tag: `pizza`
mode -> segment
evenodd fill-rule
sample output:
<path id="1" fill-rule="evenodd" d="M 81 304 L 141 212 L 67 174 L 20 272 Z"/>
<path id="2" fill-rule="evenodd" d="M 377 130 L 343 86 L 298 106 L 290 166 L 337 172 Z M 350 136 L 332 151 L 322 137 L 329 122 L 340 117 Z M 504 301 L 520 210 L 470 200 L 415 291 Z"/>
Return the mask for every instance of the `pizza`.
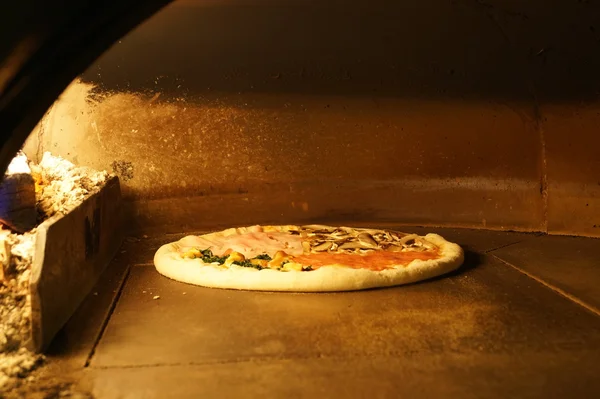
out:
<path id="1" fill-rule="evenodd" d="M 462 264 L 464 257 L 461 247 L 436 234 L 422 236 L 389 230 L 315 225 L 299 226 L 287 225 L 283 226 L 257 226 L 233 228 L 198 236 L 186 236 L 178 241 L 162 245 L 155 254 L 154 263 L 158 272 L 171 279 L 186 283 L 215 288 L 272 291 L 318 292 L 348 291 L 407 284 L 441 275 L 456 269 Z"/>

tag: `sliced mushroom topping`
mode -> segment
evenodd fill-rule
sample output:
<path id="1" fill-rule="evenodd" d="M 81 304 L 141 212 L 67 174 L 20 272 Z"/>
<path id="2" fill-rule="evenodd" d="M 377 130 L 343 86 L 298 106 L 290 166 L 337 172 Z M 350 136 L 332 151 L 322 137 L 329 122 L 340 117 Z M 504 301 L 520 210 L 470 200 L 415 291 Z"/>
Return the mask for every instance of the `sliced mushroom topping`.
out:
<path id="1" fill-rule="evenodd" d="M 322 225 L 307 225 L 301 227 L 299 232 L 302 237 L 306 239 L 302 244 L 305 253 L 315 252 L 336 251 L 351 253 L 366 253 L 370 251 L 382 249 L 388 251 L 394 252 L 405 251 L 423 251 L 438 248 L 433 244 L 416 234 L 408 234 L 395 231 L 359 228 L 339 227 L 333 227 Z"/>
<path id="2" fill-rule="evenodd" d="M 419 236 L 415 234 L 412 234 L 402 237 L 398 242 L 401 244 L 405 246 L 409 246 L 415 244 L 417 239 L 419 238 Z"/>
<path id="3" fill-rule="evenodd" d="M 391 241 L 391 237 L 388 237 L 388 235 L 384 233 L 375 233 L 377 234 L 372 234 L 373 239 L 379 243 L 383 243 L 389 241 Z"/>
<path id="4" fill-rule="evenodd" d="M 344 226 L 342 226 L 338 229 L 350 234 L 354 234 L 358 229 L 353 228 Z"/>
<path id="5" fill-rule="evenodd" d="M 417 235 L 413 234 L 412 235 L 408 235 L 402 238 L 399 242 L 406 247 L 410 248 L 412 250 L 419 250 L 434 249 L 438 247 L 428 241 Z"/>
<path id="6" fill-rule="evenodd" d="M 427 240 L 420 237 L 417 240 L 417 241 L 423 248 L 430 249 L 437 249 L 438 247 L 434 244 Z"/>
<path id="7" fill-rule="evenodd" d="M 347 242 L 349 242 L 353 241 L 354 238 L 352 237 L 346 237 L 348 238 L 337 239 L 336 238 L 334 242 L 339 246 Z"/>
<path id="8" fill-rule="evenodd" d="M 404 248 L 401 244 L 394 242 L 396 243 L 391 243 L 386 246 L 385 249 L 386 251 L 393 252 L 400 252 L 404 250 Z"/>
<path id="9" fill-rule="evenodd" d="M 349 241 L 339 246 L 339 249 L 345 250 L 348 249 L 359 249 L 363 248 L 364 249 L 369 249 L 365 245 L 355 241 Z"/>
<path id="10" fill-rule="evenodd" d="M 311 225 L 307 226 L 302 226 L 306 228 L 307 228 L 316 234 L 329 234 L 335 231 L 336 229 L 332 227 L 321 225 Z"/>
<path id="11" fill-rule="evenodd" d="M 363 247 L 361 248 L 377 248 L 378 244 L 369 233 L 364 232 L 359 234 L 357 238 Z"/>
<path id="12" fill-rule="evenodd" d="M 361 232 L 363 232 L 368 233 L 372 235 L 381 234 L 385 234 L 385 232 L 384 230 L 374 229 L 357 229 Z"/>
<path id="13" fill-rule="evenodd" d="M 393 231 L 389 231 L 388 233 L 394 241 L 399 241 L 404 237 L 408 236 L 408 235 L 401 233 Z"/>
<path id="14" fill-rule="evenodd" d="M 337 240 L 351 238 L 352 236 L 346 232 L 334 232 L 336 233 L 332 233 L 329 237 L 337 241 Z"/>
<path id="15" fill-rule="evenodd" d="M 316 252 L 322 252 L 327 251 L 332 248 L 333 243 L 329 242 L 325 242 L 313 247 L 312 250 Z"/>

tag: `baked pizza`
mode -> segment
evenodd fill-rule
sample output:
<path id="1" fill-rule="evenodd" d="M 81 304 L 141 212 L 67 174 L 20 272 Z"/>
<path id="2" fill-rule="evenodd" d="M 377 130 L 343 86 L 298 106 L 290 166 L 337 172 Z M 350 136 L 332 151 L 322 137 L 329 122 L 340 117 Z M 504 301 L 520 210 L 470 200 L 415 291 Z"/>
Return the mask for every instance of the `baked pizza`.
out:
<path id="1" fill-rule="evenodd" d="M 456 269 L 463 263 L 463 252 L 460 246 L 449 242 L 437 234 L 417 235 L 388 230 L 314 225 L 299 226 L 288 225 L 284 226 L 258 226 L 234 228 L 198 236 L 188 236 L 159 248 L 154 257 L 154 264 L 159 273 L 174 280 L 207 287 L 250 290 L 312 292 L 346 291 L 407 284 L 441 275 Z"/>

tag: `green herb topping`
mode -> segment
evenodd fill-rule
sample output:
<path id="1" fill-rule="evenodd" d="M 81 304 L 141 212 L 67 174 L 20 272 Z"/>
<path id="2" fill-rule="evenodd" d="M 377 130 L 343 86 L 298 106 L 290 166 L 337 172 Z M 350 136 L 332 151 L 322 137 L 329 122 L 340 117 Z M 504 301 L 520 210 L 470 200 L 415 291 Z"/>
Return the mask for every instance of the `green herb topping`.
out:
<path id="1" fill-rule="evenodd" d="M 233 264 L 244 267 L 257 268 L 255 269 L 261 270 L 265 268 L 261 266 L 262 265 L 252 263 L 251 260 L 246 260 L 242 261 L 235 261 L 231 263 Z"/>
<path id="2" fill-rule="evenodd" d="M 217 263 L 221 265 L 224 264 L 228 257 L 228 255 L 224 256 L 215 256 L 209 248 L 203 250 L 199 250 L 202 255 L 201 260 L 205 263 Z M 242 261 L 233 261 L 232 264 L 244 267 L 254 268 L 260 270 L 266 269 L 269 267 L 264 267 L 259 264 L 252 263 L 252 260 L 247 259 Z M 267 254 L 262 254 L 255 257 L 254 259 L 271 261 L 273 259 Z M 277 270 L 281 270 L 285 264 L 290 263 L 290 260 L 284 260 L 281 264 Z M 302 271 L 311 271 L 313 270 L 312 266 L 308 266 L 302 267 Z"/>
<path id="3" fill-rule="evenodd" d="M 199 251 L 202 253 L 202 258 L 201 258 L 204 263 L 214 263 L 216 262 L 220 264 L 224 264 L 224 263 L 227 258 L 227 256 L 223 256 L 221 257 L 214 255 L 210 249 L 207 249 Z"/>

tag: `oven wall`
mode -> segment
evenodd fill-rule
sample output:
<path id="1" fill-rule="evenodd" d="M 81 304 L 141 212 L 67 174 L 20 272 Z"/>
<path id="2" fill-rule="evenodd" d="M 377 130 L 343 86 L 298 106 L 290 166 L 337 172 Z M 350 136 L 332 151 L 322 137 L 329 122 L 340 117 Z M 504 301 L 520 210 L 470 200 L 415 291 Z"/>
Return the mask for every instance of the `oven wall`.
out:
<path id="1" fill-rule="evenodd" d="M 31 135 L 25 149 L 34 158 L 47 149 L 79 164 L 111 170 L 121 176 L 131 230 L 171 232 L 250 223 L 326 222 L 426 224 L 592 235 L 600 235 L 600 182 L 599 139 L 595 132 L 599 116 L 600 27 L 598 6 L 585 2 L 558 1 L 552 8 L 543 2 L 442 0 L 423 1 L 185 1 L 175 2 L 120 41 L 65 91 Z"/>

